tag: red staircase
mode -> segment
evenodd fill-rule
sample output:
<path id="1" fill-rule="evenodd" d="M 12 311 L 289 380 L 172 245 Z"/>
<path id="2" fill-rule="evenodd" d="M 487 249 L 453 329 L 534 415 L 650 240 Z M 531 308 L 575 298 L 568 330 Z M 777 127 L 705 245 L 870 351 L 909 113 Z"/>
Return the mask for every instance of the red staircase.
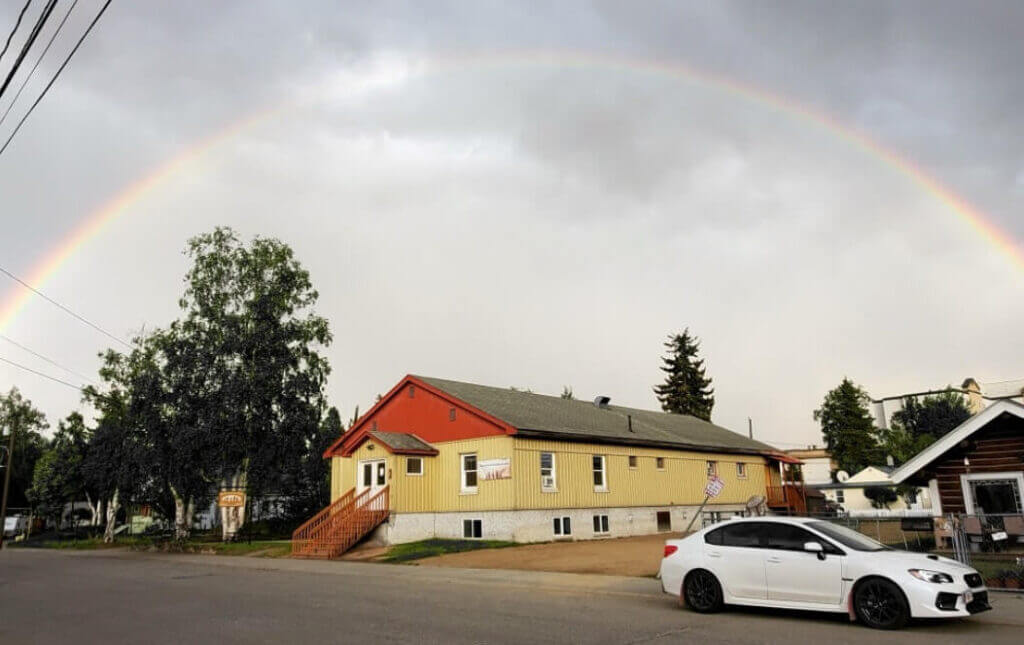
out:
<path id="1" fill-rule="evenodd" d="M 385 487 L 374 492 L 369 489 L 363 491 L 357 495 L 353 488 L 294 531 L 292 538 L 292 557 L 305 558 L 330 559 L 338 557 L 357 543 L 367 534 L 386 520 L 389 514 L 389 488 Z"/>

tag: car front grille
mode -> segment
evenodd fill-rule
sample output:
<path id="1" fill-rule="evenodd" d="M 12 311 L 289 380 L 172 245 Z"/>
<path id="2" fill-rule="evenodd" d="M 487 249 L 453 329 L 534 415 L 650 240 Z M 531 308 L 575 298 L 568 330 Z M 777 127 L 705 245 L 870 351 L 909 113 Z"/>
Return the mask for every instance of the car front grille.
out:
<path id="1" fill-rule="evenodd" d="M 983 581 L 981 576 L 975 572 L 971 574 L 967 574 L 964 578 L 967 585 L 971 588 L 983 587 Z"/>

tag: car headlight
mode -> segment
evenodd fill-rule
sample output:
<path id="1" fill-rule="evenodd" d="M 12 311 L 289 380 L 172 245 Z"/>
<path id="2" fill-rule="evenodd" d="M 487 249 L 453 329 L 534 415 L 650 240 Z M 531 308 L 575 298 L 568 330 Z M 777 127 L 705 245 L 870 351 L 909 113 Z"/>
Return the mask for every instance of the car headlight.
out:
<path id="1" fill-rule="evenodd" d="M 931 570 L 915 569 L 911 569 L 907 571 L 913 576 L 919 579 L 927 582 L 940 584 L 945 583 L 953 583 L 953 577 L 945 573 Z"/>

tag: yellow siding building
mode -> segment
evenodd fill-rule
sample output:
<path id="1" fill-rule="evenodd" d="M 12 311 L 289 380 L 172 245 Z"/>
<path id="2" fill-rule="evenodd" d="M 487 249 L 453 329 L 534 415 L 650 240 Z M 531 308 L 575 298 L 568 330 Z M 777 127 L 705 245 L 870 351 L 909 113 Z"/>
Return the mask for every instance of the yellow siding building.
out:
<path id="1" fill-rule="evenodd" d="M 502 539 L 526 542 L 559 539 L 585 539 L 684 530 L 705 498 L 705 486 L 712 475 L 725 484 L 720 494 L 709 501 L 705 511 L 729 514 L 746 511 L 749 500 L 764 499 L 780 456 L 769 446 L 692 417 L 612 406 L 605 400 L 591 403 L 439 379 L 407 376 L 330 449 L 333 498 L 387 489 L 391 514 L 374 536 L 384 543 L 398 543 L 434 537 Z"/>

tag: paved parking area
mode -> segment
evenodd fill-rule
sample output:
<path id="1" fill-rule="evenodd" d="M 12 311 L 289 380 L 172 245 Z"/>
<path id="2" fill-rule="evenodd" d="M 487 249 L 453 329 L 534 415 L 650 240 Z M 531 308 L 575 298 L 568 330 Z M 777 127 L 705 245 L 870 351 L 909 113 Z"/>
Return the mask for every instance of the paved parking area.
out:
<path id="1" fill-rule="evenodd" d="M 1020 642 L 1024 627 L 1024 597 L 996 597 L 996 610 L 971 619 L 916 624 L 900 633 L 876 632 L 848 622 L 845 616 L 738 609 L 707 617 L 678 609 L 675 599 L 660 593 L 656 580 L 629 577 L 275 559 L 98 552 L 72 553 L 10 549 L 0 553 L 0 641 L 23 643 L 279 643 L 302 642 L 374 643 L 733 643 L 919 643 L 954 642 L 995 644 Z"/>

